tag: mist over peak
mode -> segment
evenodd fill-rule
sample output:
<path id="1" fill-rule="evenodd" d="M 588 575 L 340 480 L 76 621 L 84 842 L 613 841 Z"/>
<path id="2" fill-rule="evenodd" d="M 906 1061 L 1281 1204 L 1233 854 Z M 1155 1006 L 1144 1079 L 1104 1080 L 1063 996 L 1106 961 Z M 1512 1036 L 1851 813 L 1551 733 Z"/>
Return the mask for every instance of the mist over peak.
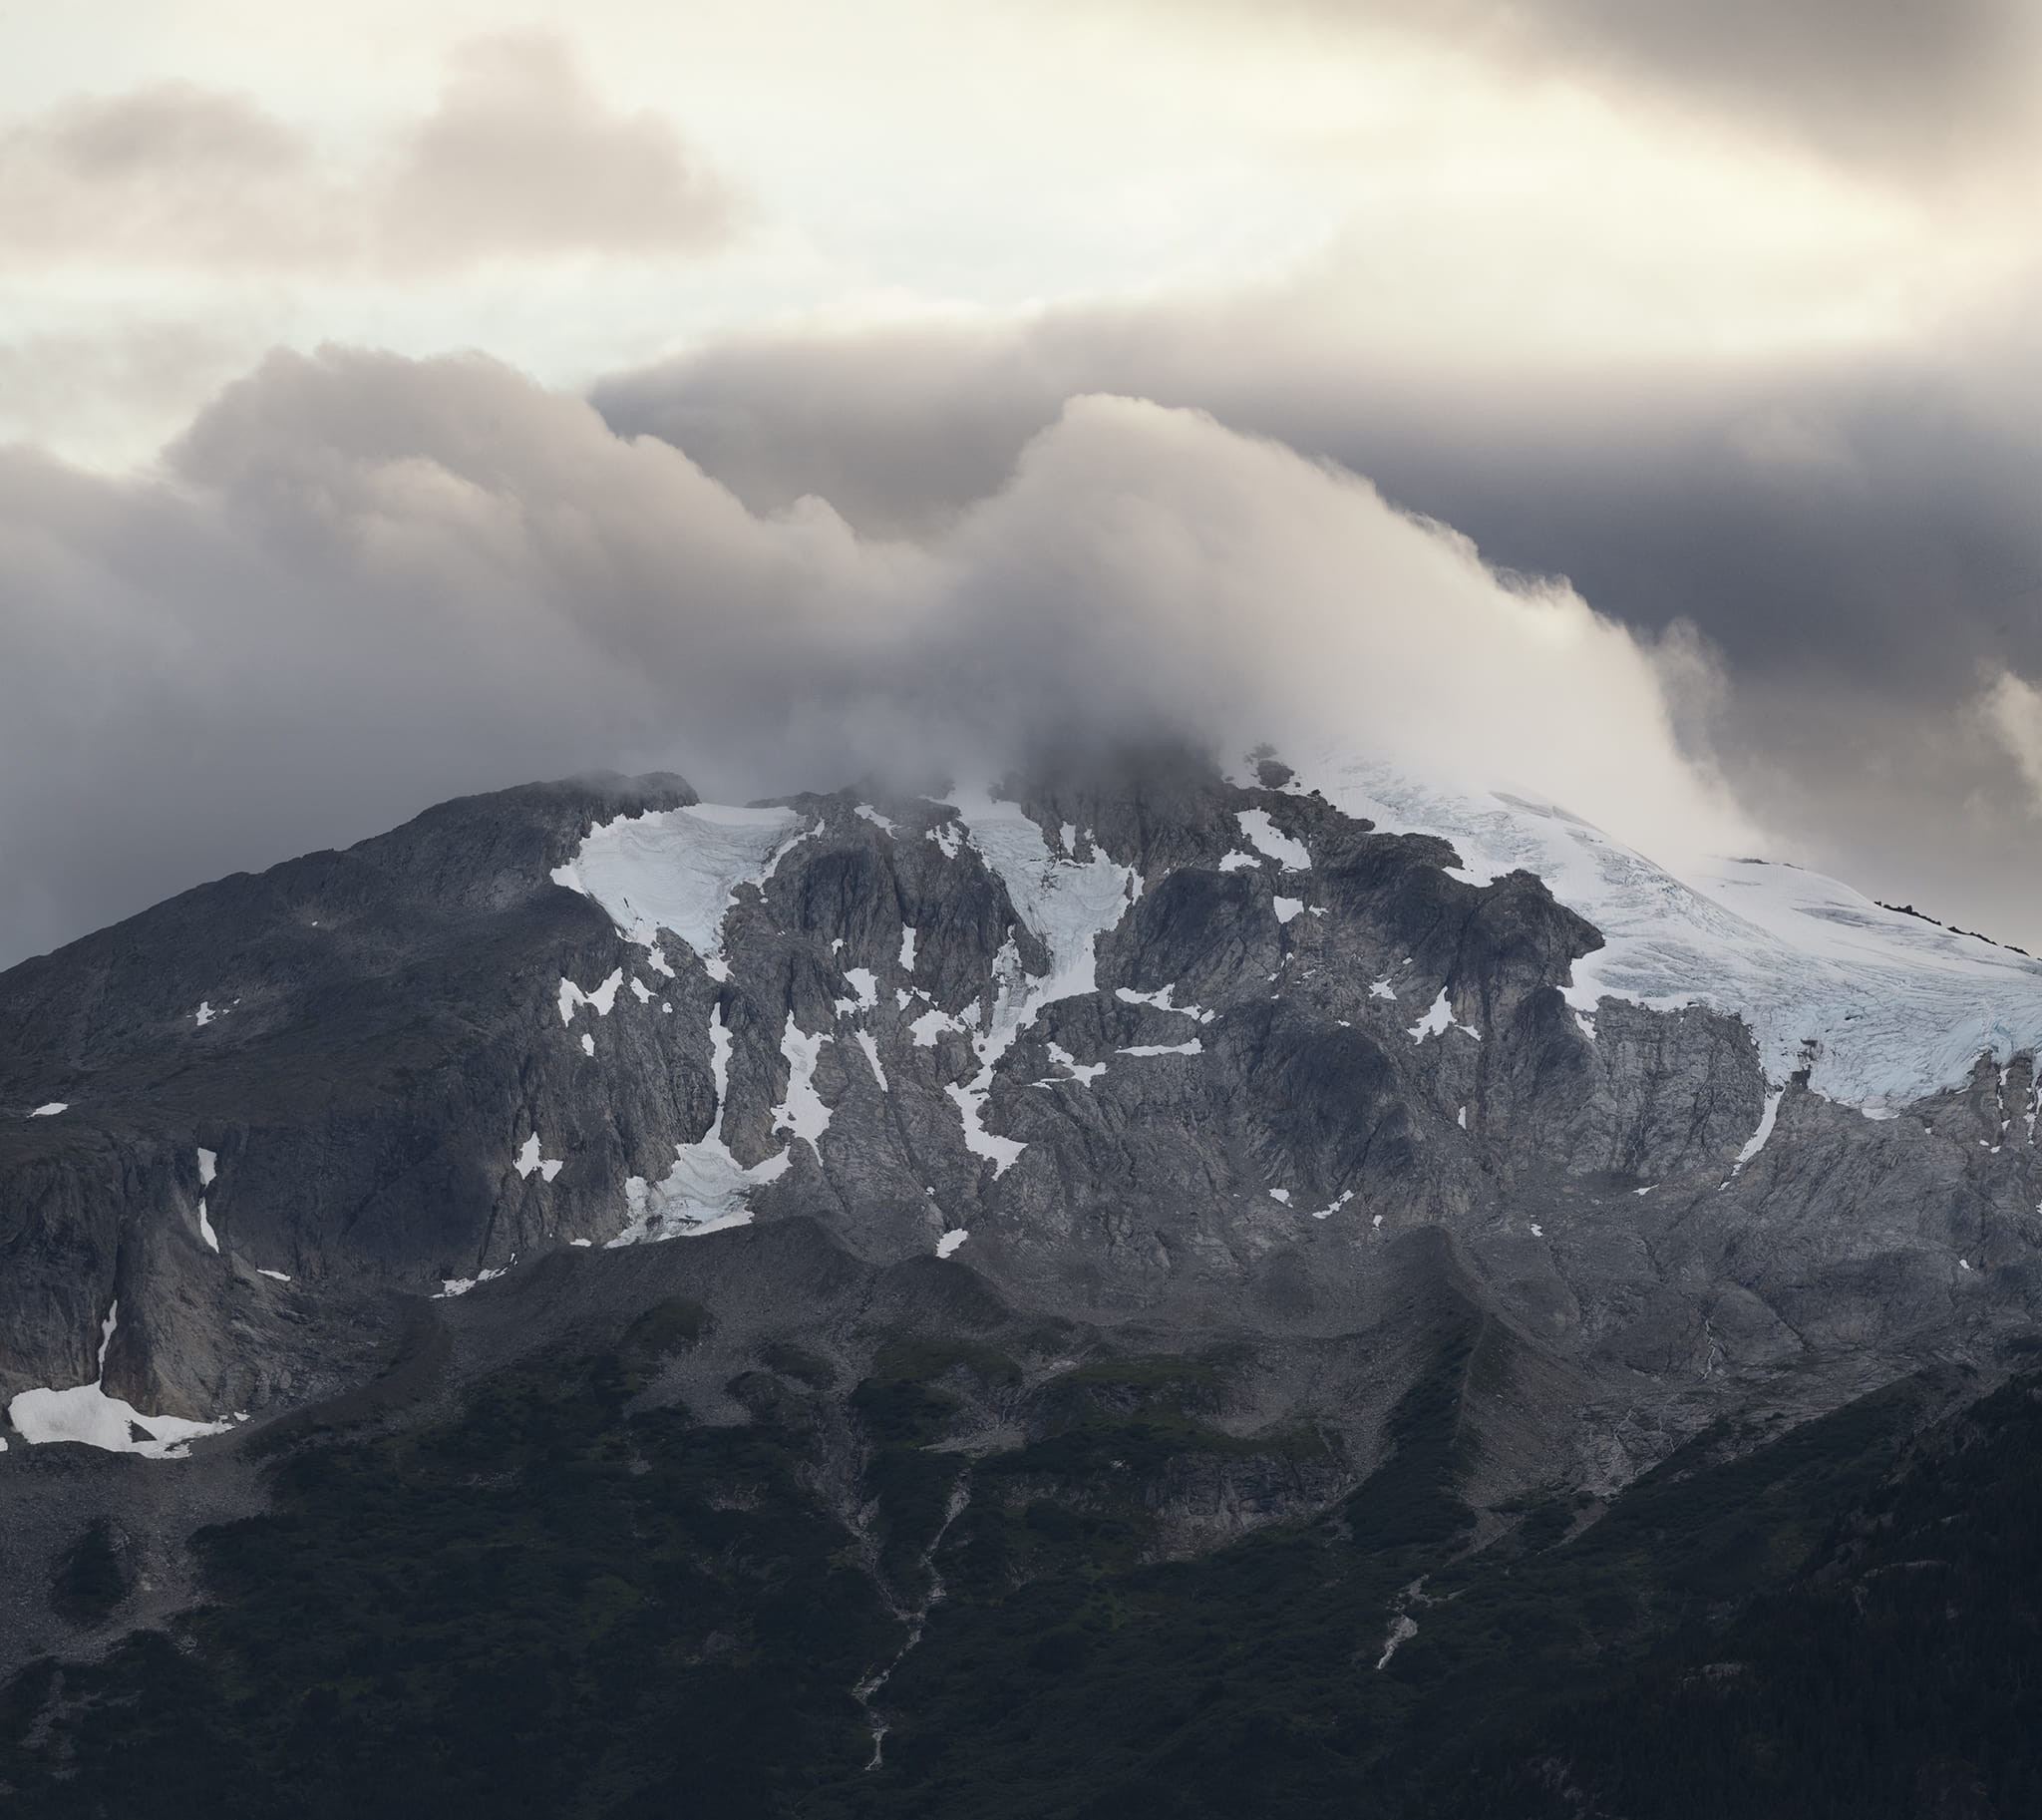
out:
<path id="1" fill-rule="evenodd" d="M 1426 774 L 1529 788 L 1660 851 L 1750 845 L 1756 837 L 1676 726 L 1705 691 L 1706 662 L 1689 640 L 1647 642 L 1598 614 L 1563 584 L 1499 577 L 1462 536 L 1389 507 L 1365 480 L 1190 411 L 1105 394 L 1075 397 L 1028 443 L 999 488 L 917 536 L 860 536 L 822 498 L 754 512 L 667 442 L 614 435 L 590 406 L 481 357 L 418 361 L 333 347 L 314 357 L 279 354 L 225 392 L 145 476 L 106 479 L 18 451 L 0 474 L 10 590 L 24 608 L 4 691 L 5 952 L 18 957 L 218 872 L 361 836 L 445 795 L 594 768 L 677 769 L 725 801 L 942 772 L 990 778 L 1034 755 L 1171 739 L 1229 754 L 1258 741 L 1378 751 Z"/>

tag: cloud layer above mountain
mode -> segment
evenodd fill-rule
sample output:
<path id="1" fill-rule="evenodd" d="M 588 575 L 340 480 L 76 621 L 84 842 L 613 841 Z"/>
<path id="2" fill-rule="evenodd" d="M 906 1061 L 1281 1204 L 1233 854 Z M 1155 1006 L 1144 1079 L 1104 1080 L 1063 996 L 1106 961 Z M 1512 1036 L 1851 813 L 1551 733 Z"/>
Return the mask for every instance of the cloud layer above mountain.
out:
<path id="1" fill-rule="evenodd" d="M 2042 815 L 2042 348 L 2032 171 L 2042 144 L 2042 1 L 1320 0 L 864 0 L 863 5 L 534 0 L 510 18 L 469 0 L 380 0 L 291 15 L 230 0 L 79 0 L 0 66 L 0 456 L 1 853 L 18 950 L 219 870 L 370 830 L 446 791 L 582 767 L 677 762 L 732 792 L 1102 729 L 1298 740 L 1329 719 L 1545 790 L 1661 849 L 1727 826 L 1716 770 L 1788 855 L 2033 947 L 2042 943 L 2030 854 Z"/>
<path id="2" fill-rule="evenodd" d="M 445 795 L 612 763 L 679 765 L 709 789 L 742 796 L 965 767 L 987 775 L 1049 747 L 1188 735 L 1232 756 L 1263 737 L 1295 746 L 1332 737 L 1389 752 L 1444 777 L 1516 782 L 1658 845 L 1745 840 L 1749 830 L 1675 736 L 1696 672 L 1692 649 L 1642 643 L 1561 588 L 1502 582 L 1455 533 L 1394 511 L 1364 482 L 1191 413 L 1110 396 L 1072 399 L 985 498 L 920 538 L 860 538 L 820 498 L 757 514 L 665 442 L 617 438 L 588 406 L 480 359 L 430 362 L 336 352 L 279 357 L 225 394 L 149 480 L 95 478 L 19 451 L 0 464 L 0 590 L 29 605 L 0 685 L 0 862 L 6 950 L 19 954 L 223 870 L 367 833 Z"/>
<path id="3" fill-rule="evenodd" d="M 1112 389 L 1206 411 L 1225 424 L 1367 475 L 1392 502 L 1466 532 L 1493 563 L 1524 573 L 1566 576 L 1590 604 L 1649 638 L 1688 621 L 1722 659 L 1715 751 L 1736 794 L 1764 810 L 1782 850 L 1882 896 L 1941 907 L 1941 913 L 2030 945 L 2042 929 L 2030 855 L 2042 804 L 2016 760 L 2000 678 L 2042 678 L 2042 439 L 2034 407 L 2042 371 L 2027 324 L 1977 316 L 1944 346 L 1704 363 L 1614 360 L 1544 369 L 1421 362 L 1300 335 L 1296 293 L 1274 289 L 1194 310 L 1173 302 L 1048 311 L 1021 325 L 927 324 L 838 333 L 761 334 L 606 379 L 591 394 L 615 428 L 670 437 L 762 511 L 818 491 L 874 533 L 935 528 L 987 489 L 1072 393 Z"/>

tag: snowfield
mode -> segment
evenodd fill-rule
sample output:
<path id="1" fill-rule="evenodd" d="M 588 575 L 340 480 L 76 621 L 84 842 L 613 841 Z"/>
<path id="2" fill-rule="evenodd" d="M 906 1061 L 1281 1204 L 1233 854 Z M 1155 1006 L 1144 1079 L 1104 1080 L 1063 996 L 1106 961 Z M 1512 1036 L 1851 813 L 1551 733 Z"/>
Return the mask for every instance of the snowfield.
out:
<path id="1" fill-rule="evenodd" d="M 1452 842 L 1462 862 L 1455 875 L 1477 885 L 1525 869 L 1604 934 L 1604 947 L 1576 962 L 1567 998 L 1587 1034 L 1604 997 L 1667 1010 L 1697 1003 L 1740 1018 L 1752 1032 L 1773 1090 L 1807 1065 L 1813 1090 L 1878 1119 L 1964 1080 L 1981 1053 L 2004 1065 L 2018 1051 L 2042 1047 L 2042 962 L 1875 904 L 1841 882 L 1789 864 L 1731 857 L 1670 870 L 1554 805 L 1507 793 L 1426 785 L 1379 760 L 1333 753 L 1301 766 L 1295 789 L 1320 788 L 1335 806 L 1391 832 L 1431 833 Z M 1003 881 L 1019 914 L 1052 954 L 1051 974 L 1039 979 L 1003 954 L 991 1004 L 967 1021 L 931 1009 L 912 1025 L 916 1044 L 968 1022 L 980 1072 L 950 1090 L 969 1147 L 1003 1174 L 1023 1146 L 984 1129 L 982 1117 L 995 1065 L 1044 1005 L 1094 989 L 1093 943 L 1119 921 L 1141 887 L 1135 875 L 1096 850 L 1080 865 L 1070 832 L 1055 851 L 1018 807 L 972 790 L 953 797 L 959 817 L 939 830 L 946 854 L 970 846 Z M 598 825 L 554 880 L 598 901 L 630 939 L 654 949 L 661 930 L 680 938 L 721 977 L 721 921 L 743 884 L 762 885 L 810 827 L 794 810 L 698 805 Z M 738 1170 L 713 1136 L 634 1207 L 636 1233 L 733 1221 L 760 1172 Z M 778 1110 L 784 1128 L 815 1143 L 828 1116 L 803 1093 L 818 1038 L 792 1032 L 790 1105 Z M 1309 871 L 1310 854 L 1260 810 L 1241 812 L 1237 826 L 1255 854 L 1292 873 Z M 563 985 L 563 1017 L 586 1003 L 601 1013 L 614 981 L 591 993 Z M 1451 1010 L 1437 1001 L 1411 1029 L 1419 1041 L 1452 1027 Z M 876 980 L 855 978 L 849 1013 L 877 1000 Z M 1286 897 L 1276 910 L 1287 921 L 1305 907 Z M 903 971 L 914 961 L 911 930 L 901 949 Z M 1190 1053 L 1190 1045 L 1129 1053 Z"/>
<path id="2" fill-rule="evenodd" d="M 183 1458 L 192 1439 L 221 1432 L 235 1425 L 232 1419 L 208 1422 L 164 1415 L 146 1415 L 103 1389 L 107 1352 L 118 1326 L 119 1302 L 114 1301 L 102 1326 L 98 1356 L 99 1374 L 89 1383 L 64 1389 L 33 1388 L 13 1396 L 7 1409 L 14 1427 L 31 1446 L 74 1441 L 106 1451 L 130 1453 L 153 1459 Z"/>
<path id="3" fill-rule="evenodd" d="M 1464 865 L 1458 875 L 1480 885 L 1517 869 L 1536 874 L 1558 900 L 1600 929 L 1607 945 L 1575 963 L 1568 999 L 1589 1029 L 1595 1007 L 1606 996 L 1665 1010 L 1698 1003 L 1741 1018 L 1754 1034 L 1768 1080 L 1777 1090 L 1812 1056 L 1811 1089 L 1873 1117 L 1889 1117 L 1932 1092 L 1961 1084 L 1983 1052 L 2003 1065 L 2018 1051 L 2042 1048 L 2042 964 L 2012 950 L 1879 906 L 1845 884 L 1789 864 L 1726 857 L 1671 872 L 1556 806 L 1497 792 L 1452 792 L 1420 784 L 1381 762 L 1339 755 L 1300 768 L 1299 787 L 1318 787 L 1342 812 L 1371 819 L 1386 832 L 1428 833 L 1452 841 Z"/>
<path id="4" fill-rule="evenodd" d="M 955 795 L 965 836 L 1003 883 L 1019 917 L 1049 951 L 1052 972 L 1040 979 L 1023 970 L 1010 942 L 1000 955 L 997 996 L 986 1031 L 971 1038 L 982 1069 L 969 1083 L 944 1089 L 958 1106 L 967 1146 L 975 1154 L 993 1163 L 996 1177 L 1017 1161 L 1026 1144 L 985 1131 L 981 1120 L 997 1064 L 1018 1036 L 1048 1004 L 1096 990 L 1095 940 L 1116 926 L 1141 892 L 1139 875 L 1095 850 L 1087 863 L 1052 854 L 1040 829 L 1016 804 L 996 801 L 980 790 Z"/>
<path id="5" fill-rule="evenodd" d="M 550 874 L 554 883 L 586 895 L 602 906 L 626 937 L 651 949 L 661 928 L 670 931 L 707 962 L 720 959 L 722 922 L 741 885 L 763 885 L 789 850 L 811 832 L 795 810 L 699 804 L 690 807 L 623 817 L 591 829 L 572 862 Z"/>
<path id="6" fill-rule="evenodd" d="M 778 1179 L 792 1164 L 785 1151 L 748 1168 L 738 1163 L 722 1137 L 722 1123 L 727 1100 L 732 1039 L 723 1022 L 720 1004 L 711 1013 L 712 1068 L 718 1111 L 707 1136 L 691 1145 L 676 1146 L 676 1161 L 666 1177 L 655 1184 L 635 1175 L 626 1181 L 628 1226 L 607 1244 L 610 1250 L 670 1238 L 691 1237 L 750 1223 L 749 1190 Z"/>

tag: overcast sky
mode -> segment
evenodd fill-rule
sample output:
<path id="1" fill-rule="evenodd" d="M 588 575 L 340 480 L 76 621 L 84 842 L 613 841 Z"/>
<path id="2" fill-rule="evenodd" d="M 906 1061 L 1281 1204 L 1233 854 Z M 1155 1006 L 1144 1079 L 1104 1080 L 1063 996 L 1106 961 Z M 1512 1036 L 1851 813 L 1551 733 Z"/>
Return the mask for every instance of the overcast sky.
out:
<path id="1" fill-rule="evenodd" d="M 1228 744 L 1351 736 L 1438 771 L 1544 791 L 1654 853 L 1761 848 L 2029 947 L 2042 946 L 2042 0 L 1027 0 L 512 5 L 369 0 L 305 12 L 235 0 L 80 0 L 0 27 L 0 964 L 210 877 L 370 834 L 447 795 L 585 768 L 677 765 L 711 790 L 746 794 L 1007 759 L 1033 742 L 1181 730 Z"/>

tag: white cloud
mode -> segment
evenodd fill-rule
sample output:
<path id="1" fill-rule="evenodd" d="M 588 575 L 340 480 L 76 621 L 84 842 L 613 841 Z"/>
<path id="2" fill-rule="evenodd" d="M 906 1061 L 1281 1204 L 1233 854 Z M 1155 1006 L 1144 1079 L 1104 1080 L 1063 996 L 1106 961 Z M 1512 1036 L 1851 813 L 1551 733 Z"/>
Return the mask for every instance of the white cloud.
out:
<path id="1" fill-rule="evenodd" d="M 378 229 L 385 256 L 413 268 L 464 264 L 478 258 L 581 251 L 624 254 L 699 250 L 723 237 L 734 221 L 734 198 L 683 147 L 669 122 L 652 111 L 612 114 L 589 89 L 557 40 L 530 36 L 476 40 L 456 51 L 438 109 L 409 132 L 377 201 Z"/>
<path id="2" fill-rule="evenodd" d="M 381 153 L 351 161 L 324 152 L 316 138 L 242 94 L 169 80 L 108 97 L 72 99 L 0 135 L 0 234 L 18 254 L 56 265 L 145 266 L 235 272 L 403 276 L 454 271 L 492 260 L 527 261 L 579 254 L 658 255 L 700 252 L 726 238 L 736 220 L 734 196 L 655 112 L 613 112 L 588 87 L 562 40 L 538 35 L 474 39 L 452 51 L 439 101 L 425 116 L 400 124 Z"/>
<path id="3" fill-rule="evenodd" d="M 2030 813 L 2042 814 L 2042 690 L 2012 672 L 2003 672 L 1979 697 L 1976 708 L 1984 725 L 2014 760 L 2031 795 Z"/>

